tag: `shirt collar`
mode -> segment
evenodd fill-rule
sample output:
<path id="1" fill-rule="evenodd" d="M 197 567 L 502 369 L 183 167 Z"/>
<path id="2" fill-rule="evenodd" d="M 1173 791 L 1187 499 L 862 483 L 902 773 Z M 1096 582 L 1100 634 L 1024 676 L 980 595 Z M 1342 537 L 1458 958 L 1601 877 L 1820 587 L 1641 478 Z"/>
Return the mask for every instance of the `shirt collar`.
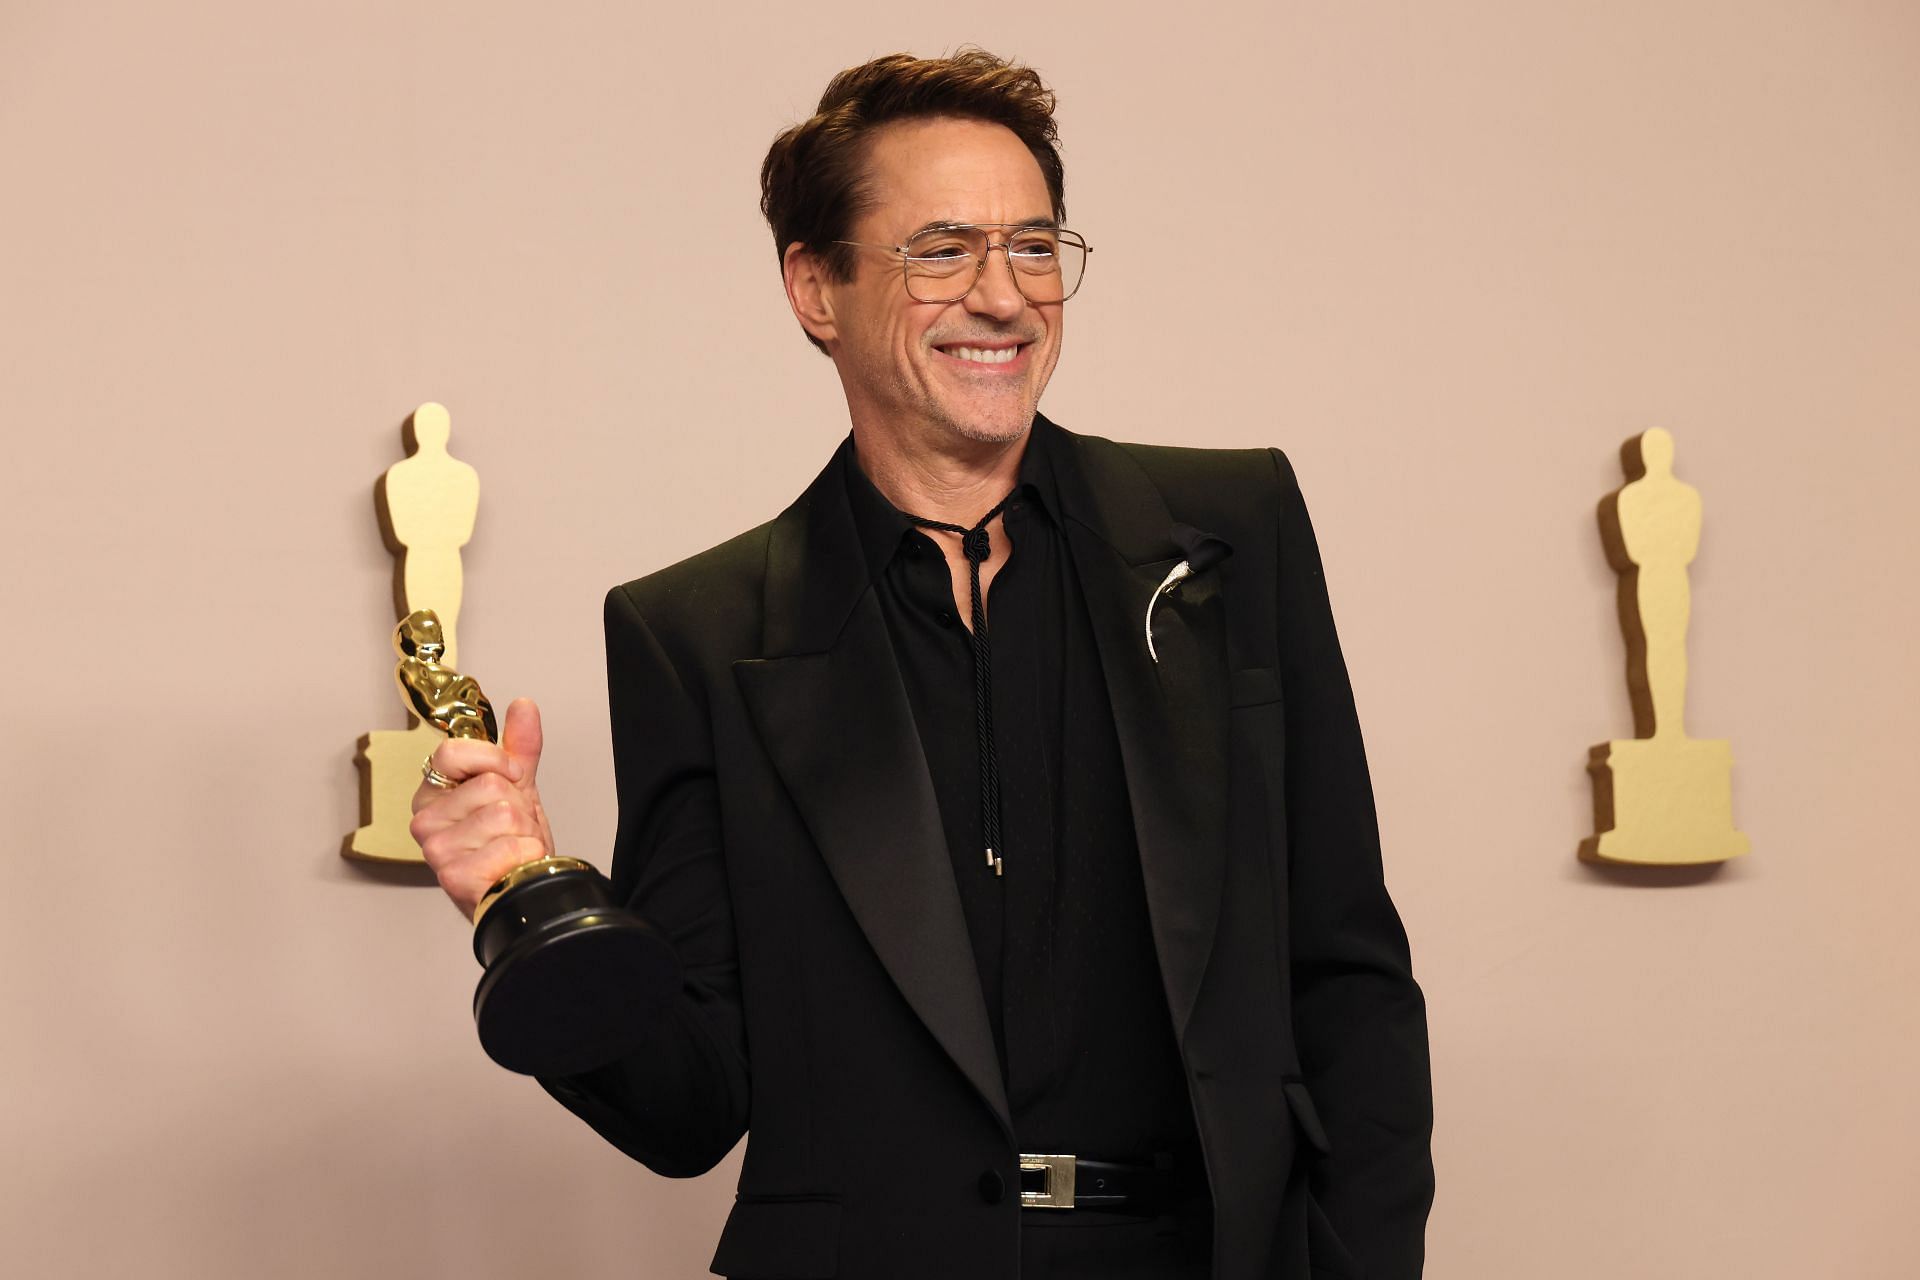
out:
<path id="1" fill-rule="evenodd" d="M 843 450 L 846 488 L 858 537 L 872 577 L 877 579 L 892 561 L 907 535 L 919 532 L 907 515 L 895 508 L 862 471 L 850 436 Z M 1016 493 L 1039 509 L 1051 524 L 1059 525 L 1059 500 L 1052 451 L 1058 428 L 1036 414 L 1018 473 Z"/>

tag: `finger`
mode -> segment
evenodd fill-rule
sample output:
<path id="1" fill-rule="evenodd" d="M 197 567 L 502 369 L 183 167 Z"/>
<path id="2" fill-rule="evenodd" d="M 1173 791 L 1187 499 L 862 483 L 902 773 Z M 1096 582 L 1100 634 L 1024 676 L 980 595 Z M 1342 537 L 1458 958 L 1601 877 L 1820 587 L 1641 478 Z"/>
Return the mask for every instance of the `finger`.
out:
<path id="1" fill-rule="evenodd" d="M 518 796 L 473 805 L 462 811 L 450 803 L 444 808 L 436 807 L 415 815 L 409 829 L 431 865 L 450 863 L 502 835 L 521 835 L 540 836 L 542 829 L 537 816 Z"/>
<path id="2" fill-rule="evenodd" d="M 470 863 L 471 869 L 482 874 L 483 889 L 489 888 L 507 873 L 522 865 L 542 859 L 550 854 L 537 837 L 526 835 L 509 835 L 495 838 L 480 849 Z"/>
<path id="3" fill-rule="evenodd" d="M 543 746 L 543 734 L 539 710 L 534 701 L 528 698 L 517 698 L 507 708 L 501 739 L 501 745 L 508 757 L 523 770 L 513 781 L 530 784 L 535 778 Z"/>
<path id="4" fill-rule="evenodd" d="M 479 739 L 449 738 L 439 743 L 427 760 L 441 774 L 457 784 L 484 773 L 497 773 L 515 782 L 510 758 L 501 746 Z"/>
<path id="5" fill-rule="evenodd" d="M 476 850 L 502 836 L 539 836 L 538 820 L 524 805 L 509 801 L 499 801 L 478 806 L 463 817 L 442 829 L 440 836 L 454 847 L 463 850 Z"/>
<path id="6" fill-rule="evenodd" d="M 412 810 L 416 816 L 433 809 L 436 826 L 443 826 L 464 816 L 481 804 L 507 799 L 516 794 L 516 789 L 504 774 L 496 771 L 481 771 L 452 787 L 440 787 L 424 780 L 413 795 Z M 537 797 L 529 797 L 530 802 L 537 804 Z"/>

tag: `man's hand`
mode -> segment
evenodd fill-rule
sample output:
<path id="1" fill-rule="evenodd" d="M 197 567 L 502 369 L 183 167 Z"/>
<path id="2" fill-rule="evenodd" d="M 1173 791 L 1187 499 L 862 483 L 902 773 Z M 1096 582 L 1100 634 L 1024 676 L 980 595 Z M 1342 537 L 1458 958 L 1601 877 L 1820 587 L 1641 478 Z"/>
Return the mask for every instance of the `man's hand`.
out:
<path id="1" fill-rule="evenodd" d="M 536 786 L 536 774 L 543 743 L 539 713 L 534 701 L 521 697 L 508 706 L 499 745 L 475 739 L 447 739 L 430 756 L 433 768 L 459 785 L 450 790 L 423 782 L 414 795 L 410 830 L 443 889 L 468 920 L 487 889 L 514 867 L 552 855 L 555 846 Z"/>

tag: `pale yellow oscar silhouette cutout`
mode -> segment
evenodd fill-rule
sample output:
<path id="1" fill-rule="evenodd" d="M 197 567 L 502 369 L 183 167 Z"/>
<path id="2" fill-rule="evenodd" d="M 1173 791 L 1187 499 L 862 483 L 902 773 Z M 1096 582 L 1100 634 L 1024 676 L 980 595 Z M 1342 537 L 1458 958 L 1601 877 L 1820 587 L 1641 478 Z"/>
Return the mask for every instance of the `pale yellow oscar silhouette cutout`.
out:
<path id="1" fill-rule="evenodd" d="M 1629 441 L 1622 451 L 1630 481 L 1601 504 L 1600 521 L 1609 559 L 1621 576 L 1619 606 L 1628 652 L 1628 684 L 1634 711 L 1636 737 L 1593 747 L 1588 766 L 1594 785 L 1597 834 L 1581 842 L 1580 857 L 1590 862 L 1665 865 L 1718 863 L 1749 852 L 1749 839 L 1734 828 L 1731 811 L 1731 750 L 1728 741 L 1688 738 L 1683 722 L 1687 673 L 1686 636 L 1690 614 L 1689 566 L 1698 550 L 1702 507 L 1698 491 L 1673 476 L 1673 437 L 1657 427 Z"/>
<path id="2" fill-rule="evenodd" d="M 432 608 L 439 617 L 445 648 L 440 661 L 449 668 L 457 665 L 457 618 L 462 596 L 461 549 L 472 536 L 479 498 L 479 480 L 473 468 L 449 455 L 450 418 L 444 406 L 431 402 L 420 405 L 411 418 L 415 452 L 387 470 L 376 490 L 383 526 L 400 561 L 395 601 L 401 615 Z M 420 863 L 422 856 L 408 829 L 412 797 L 421 780 L 421 764 L 444 737 L 438 729 L 417 722 L 408 730 L 373 730 L 361 738 L 363 824 L 349 839 L 344 850 L 347 857 L 374 861 Z"/>

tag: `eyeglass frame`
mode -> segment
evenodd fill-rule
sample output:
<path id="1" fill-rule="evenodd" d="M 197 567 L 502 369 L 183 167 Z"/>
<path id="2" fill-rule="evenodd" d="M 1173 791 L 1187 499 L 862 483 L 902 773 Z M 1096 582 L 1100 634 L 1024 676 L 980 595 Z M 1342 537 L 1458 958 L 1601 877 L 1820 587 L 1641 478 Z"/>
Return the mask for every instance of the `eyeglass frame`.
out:
<path id="1" fill-rule="evenodd" d="M 834 239 L 833 244 L 882 250 L 900 255 L 903 287 L 912 301 L 936 305 L 947 305 L 964 300 L 977 288 L 992 251 L 997 248 L 1004 254 L 1017 291 L 1030 306 L 1060 305 L 1076 294 L 1086 278 L 1086 266 L 1083 262 L 1079 279 L 1075 281 L 1073 289 L 1055 301 L 1037 302 L 1027 296 L 1019 284 L 1020 272 L 1012 267 L 1009 245 L 989 242 L 979 257 L 973 278 L 966 289 L 954 298 L 932 301 L 914 297 L 907 283 L 908 265 L 914 261 L 935 261 L 927 258 L 915 258 L 909 254 L 907 245 L 892 245 Z M 1018 223 L 936 223 L 919 229 L 907 238 L 909 242 L 921 236 L 943 231 L 982 230 L 998 229 L 1010 232 L 1017 231 L 1046 230 L 1060 237 L 1071 237 L 1086 258 L 1090 258 L 1093 248 L 1080 233 L 1041 220 Z"/>

